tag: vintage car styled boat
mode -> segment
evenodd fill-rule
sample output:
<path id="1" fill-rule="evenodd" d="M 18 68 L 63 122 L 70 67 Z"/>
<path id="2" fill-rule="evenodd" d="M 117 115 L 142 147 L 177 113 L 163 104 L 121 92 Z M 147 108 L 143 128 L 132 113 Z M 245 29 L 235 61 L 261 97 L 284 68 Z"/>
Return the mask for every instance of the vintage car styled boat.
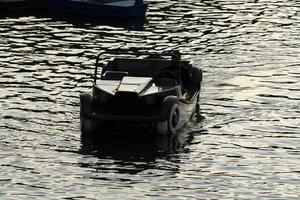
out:
<path id="1" fill-rule="evenodd" d="M 144 55 L 144 57 L 140 54 L 138 58 L 116 57 L 108 61 L 105 65 L 100 63 L 101 54 L 98 55 L 94 73 L 94 79 L 92 93 L 85 93 L 80 95 L 80 121 L 82 133 L 99 132 L 105 127 L 114 127 L 115 125 L 128 126 L 132 125 L 137 126 L 147 126 L 147 129 L 159 134 L 172 134 L 181 128 L 192 117 L 199 112 L 199 102 L 202 79 L 202 70 L 194 66 L 188 61 L 181 60 L 181 56 L 179 52 L 175 51 L 173 53 Z M 98 76 L 98 67 L 102 68 L 101 72 Z"/>
<path id="2" fill-rule="evenodd" d="M 148 7 L 148 3 L 141 0 L 41 0 L 41 4 L 43 8 L 50 11 L 67 13 L 71 13 L 83 15 L 89 15 L 101 17 L 114 18 L 128 18 L 140 16 L 145 16 L 146 11 Z"/>

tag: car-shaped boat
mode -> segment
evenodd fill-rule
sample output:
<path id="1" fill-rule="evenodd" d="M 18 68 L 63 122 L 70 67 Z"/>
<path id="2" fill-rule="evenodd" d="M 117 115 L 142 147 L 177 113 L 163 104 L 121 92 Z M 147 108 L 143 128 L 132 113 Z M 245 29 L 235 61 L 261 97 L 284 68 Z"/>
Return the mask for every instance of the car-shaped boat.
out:
<path id="1" fill-rule="evenodd" d="M 182 128 L 186 122 L 199 113 L 199 103 L 202 78 L 202 70 L 194 66 L 188 61 L 181 60 L 181 55 L 177 50 L 170 53 L 141 55 L 135 58 L 129 57 L 116 57 L 110 60 L 105 64 L 100 64 L 100 58 L 103 53 L 99 54 L 96 61 L 92 93 L 84 93 L 80 95 L 80 123 L 82 133 L 99 132 L 106 127 L 112 127 L 119 126 L 123 127 L 130 126 L 146 126 L 148 131 L 160 134 L 172 134 Z M 98 67 L 102 68 L 98 76 Z"/>

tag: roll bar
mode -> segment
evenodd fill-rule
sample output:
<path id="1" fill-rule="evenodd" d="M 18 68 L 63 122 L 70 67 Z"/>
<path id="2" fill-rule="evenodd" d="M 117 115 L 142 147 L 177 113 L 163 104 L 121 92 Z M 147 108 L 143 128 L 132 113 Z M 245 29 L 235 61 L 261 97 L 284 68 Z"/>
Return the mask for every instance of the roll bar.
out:
<path id="1" fill-rule="evenodd" d="M 143 56 L 141 55 L 150 56 L 170 56 L 172 60 L 173 61 L 175 62 L 175 66 L 177 66 L 180 73 L 181 68 L 181 62 L 180 64 L 181 56 L 181 55 L 179 51 L 165 52 L 160 54 L 158 53 L 150 53 L 132 52 L 124 52 L 112 51 L 110 52 L 103 52 L 99 53 L 96 59 L 96 61 L 94 73 L 94 83 L 96 84 L 98 69 L 98 67 L 101 67 L 103 69 L 105 68 L 105 65 L 99 62 L 102 55 L 108 54 L 115 55 L 130 55 Z M 179 72 L 178 75 L 177 79 L 181 82 L 180 74 Z M 102 70 L 101 73 L 101 77 L 102 79 L 103 73 L 105 70 Z"/>

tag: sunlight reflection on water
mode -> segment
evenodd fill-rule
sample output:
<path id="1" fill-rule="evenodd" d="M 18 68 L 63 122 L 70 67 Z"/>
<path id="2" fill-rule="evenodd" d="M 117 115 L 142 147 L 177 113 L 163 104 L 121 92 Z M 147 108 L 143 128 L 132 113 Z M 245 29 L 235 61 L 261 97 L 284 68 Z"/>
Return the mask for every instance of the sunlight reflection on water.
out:
<path id="1" fill-rule="evenodd" d="M 299 160 L 300 150 L 299 141 L 300 111 L 300 64 L 299 7 L 296 1 L 191 1 L 151 1 L 146 20 L 132 21 L 126 24 L 89 21 L 90 19 L 73 20 L 64 16 L 28 16 L 0 18 L 0 163 L 1 167 L 0 178 L 0 199 L 154 199 L 295 199 L 300 198 Z M 155 51 L 169 50 L 174 48 L 179 49 L 185 57 L 204 69 L 205 76 L 201 102 L 202 115 L 206 118 L 201 122 L 192 122 L 180 133 L 172 137 L 156 137 L 136 135 L 108 137 L 87 138 L 81 137 L 79 129 L 79 94 L 90 90 L 93 67 L 97 53 L 101 50 L 118 49 L 122 50 Z"/>

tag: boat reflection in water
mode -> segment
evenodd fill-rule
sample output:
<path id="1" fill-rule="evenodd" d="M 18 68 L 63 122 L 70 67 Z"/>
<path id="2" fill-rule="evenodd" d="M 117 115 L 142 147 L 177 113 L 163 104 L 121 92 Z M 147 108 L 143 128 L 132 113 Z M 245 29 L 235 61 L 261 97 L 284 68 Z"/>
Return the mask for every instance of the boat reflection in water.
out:
<path id="1" fill-rule="evenodd" d="M 147 19 L 143 16 L 136 17 L 124 19 L 122 18 L 99 18 L 91 16 L 83 15 L 74 15 L 67 13 L 55 13 L 44 10 L 37 15 L 37 17 L 45 18 L 49 18 L 53 21 L 63 21 L 71 24 L 75 27 L 80 27 L 85 28 L 99 26 L 109 26 L 119 28 L 123 28 L 129 30 L 143 30 L 144 26 L 147 22 Z"/>
<path id="2" fill-rule="evenodd" d="M 128 18 L 140 16 L 145 16 L 148 7 L 148 3 L 141 0 L 41 0 L 41 4 L 42 8 L 53 12 L 72 13 L 82 15 L 86 15 L 102 17 L 115 18 Z"/>
<path id="3" fill-rule="evenodd" d="M 42 10 L 37 11 L 37 10 L 31 11 L 33 10 L 21 10 L 23 11 L 17 10 L 19 11 L 4 11 L 0 13 L 0 19 L 11 18 L 30 17 L 34 17 L 38 19 L 42 19 L 42 20 L 46 19 L 51 22 L 58 23 L 59 21 L 64 22 L 71 24 L 75 27 L 82 28 L 86 28 L 100 26 L 107 26 L 119 28 L 123 28 L 127 30 L 135 30 L 139 31 L 144 29 L 144 25 L 147 23 L 147 19 L 143 16 L 139 17 L 135 17 L 127 19 L 113 18 L 97 18 L 90 16 L 84 16 L 76 15 L 61 13 L 53 13 L 48 11 Z"/>
<path id="4" fill-rule="evenodd" d="M 120 173 L 126 173 L 135 174 L 145 170 L 166 168 L 170 172 L 177 173 L 179 169 L 178 164 L 180 163 L 179 156 L 182 153 L 187 153 L 190 151 L 186 146 L 191 143 L 194 137 L 193 133 L 188 133 L 182 131 L 172 135 L 144 134 L 143 130 L 132 130 L 109 130 L 104 134 L 102 129 L 100 135 L 89 135 L 81 134 L 81 148 L 80 153 L 84 155 L 92 155 L 100 159 L 96 166 L 95 163 L 91 164 L 84 163 L 81 167 L 95 168 L 99 170 L 105 170 L 106 166 L 103 159 L 113 160 L 113 165 L 117 165 L 114 170 L 116 170 Z M 167 160 L 167 163 L 157 163 L 162 160 Z"/>
<path id="5" fill-rule="evenodd" d="M 36 10 L 38 7 L 38 0 L 0 0 L 0 13 L 7 12 L 12 12 L 29 11 Z"/>

